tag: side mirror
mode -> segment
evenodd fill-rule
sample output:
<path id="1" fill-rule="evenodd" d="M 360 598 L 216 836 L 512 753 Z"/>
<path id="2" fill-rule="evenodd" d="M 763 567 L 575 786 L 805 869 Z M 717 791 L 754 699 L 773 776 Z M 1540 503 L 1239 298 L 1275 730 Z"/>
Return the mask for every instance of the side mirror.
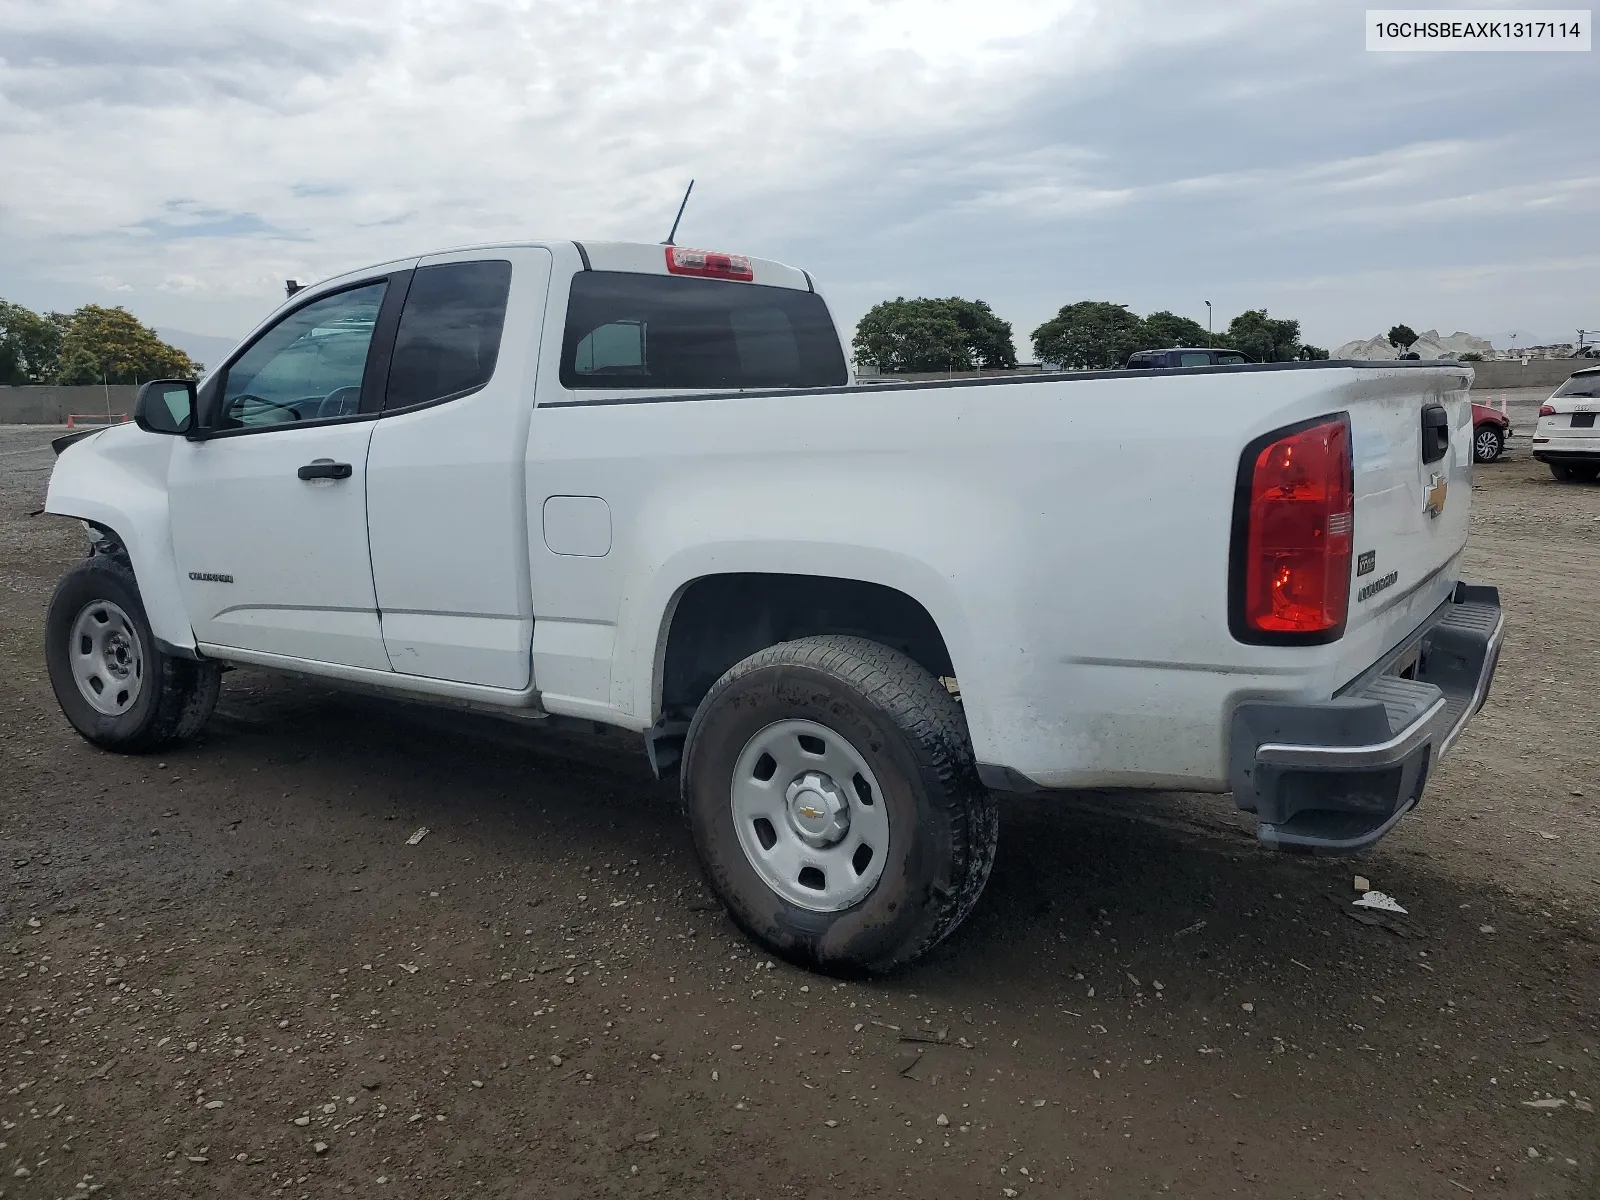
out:
<path id="1" fill-rule="evenodd" d="M 144 384 L 139 391 L 134 412 L 135 421 L 139 428 L 148 432 L 173 435 L 186 435 L 193 429 L 196 409 L 196 386 L 193 380 L 158 380 Z"/>

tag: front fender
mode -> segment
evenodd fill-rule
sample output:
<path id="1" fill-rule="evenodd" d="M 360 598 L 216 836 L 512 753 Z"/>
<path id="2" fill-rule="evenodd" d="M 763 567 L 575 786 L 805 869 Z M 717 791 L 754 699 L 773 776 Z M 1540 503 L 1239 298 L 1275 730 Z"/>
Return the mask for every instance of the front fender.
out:
<path id="1" fill-rule="evenodd" d="M 179 585 L 179 574 L 172 542 L 167 476 L 174 438 L 145 432 L 126 423 L 64 448 L 55 465 L 48 488 L 45 513 L 89 521 L 112 530 L 130 557 L 151 631 L 158 640 L 171 646 L 192 650 L 196 643 Z"/>

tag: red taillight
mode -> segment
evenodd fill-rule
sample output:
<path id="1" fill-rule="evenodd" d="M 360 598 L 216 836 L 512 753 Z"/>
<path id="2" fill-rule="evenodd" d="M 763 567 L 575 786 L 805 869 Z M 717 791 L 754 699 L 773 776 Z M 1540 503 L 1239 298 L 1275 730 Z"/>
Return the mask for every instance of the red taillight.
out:
<path id="1" fill-rule="evenodd" d="M 753 269 L 747 256 L 670 246 L 664 251 L 668 273 L 748 282 L 753 280 Z"/>
<path id="2" fill-rule="evenodd" d="M 1542 417 L 1556 415 L 1556 410 L 1551 404 L 1546 404 L 1539 406 L 1538 415 Z"/>
<path id="3" fill-rule="evenodd" d="M 1250 468 L 1242 605 L 1242 622 L 1248 634 L 1340 636 L 1348 610 L 1353 534 L 1353 492 L 1349 424 L 1342 416 L 1281 436 L 1260 450 Z"/>

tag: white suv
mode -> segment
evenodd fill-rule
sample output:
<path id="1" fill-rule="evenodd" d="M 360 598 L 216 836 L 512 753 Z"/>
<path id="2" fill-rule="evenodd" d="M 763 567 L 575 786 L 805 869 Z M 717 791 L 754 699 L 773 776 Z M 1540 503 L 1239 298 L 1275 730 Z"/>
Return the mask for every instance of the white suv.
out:
<path id="1" fill-rule="evenodd" d="M 1600 366 L 1578 372 L 1563 383 L 1540 409 L 1532 443 L 1534 457 L 1548 465 L 1556 479 L 1591 482 L 1600 477 L 1600 429 L 1595 426 L 1600 410 Z"/>

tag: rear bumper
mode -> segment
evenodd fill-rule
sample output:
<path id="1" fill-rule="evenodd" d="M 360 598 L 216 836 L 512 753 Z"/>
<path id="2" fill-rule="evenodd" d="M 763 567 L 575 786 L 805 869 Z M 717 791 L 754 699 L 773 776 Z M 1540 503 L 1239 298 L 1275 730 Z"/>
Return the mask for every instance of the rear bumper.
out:
<path id="1" fill-rule="evenodd" d="M 1534 445 L 1532 453 L 1534 458 L 1539 461 L 1549 463 L 1579 465 L 1600 464 L 1600 439 L 1590 439 L 1588 446 L 1579 441 L 1580 448 L 1569 448 L 1579 439 L 1551 439 L 1563 443 L 1562 448 L 1553 448 L 1540 444 Z"/>
<path id="2" fill-rule="evenodd" d="M 1419 802 L 1432 766 L 1446 753 L 1487 698 L 1499 658 L 1504 622 L 1496 588 L 1463 585 L 1405 642 L 1331 700 L 1311 703 L 1249 702 L 1238 707 L 1233 718 L 1229 773 L 1238 807 L 1257 814 L 1260 840 L 1278 848 L 1346 854 L 1376 842 Z"/>

